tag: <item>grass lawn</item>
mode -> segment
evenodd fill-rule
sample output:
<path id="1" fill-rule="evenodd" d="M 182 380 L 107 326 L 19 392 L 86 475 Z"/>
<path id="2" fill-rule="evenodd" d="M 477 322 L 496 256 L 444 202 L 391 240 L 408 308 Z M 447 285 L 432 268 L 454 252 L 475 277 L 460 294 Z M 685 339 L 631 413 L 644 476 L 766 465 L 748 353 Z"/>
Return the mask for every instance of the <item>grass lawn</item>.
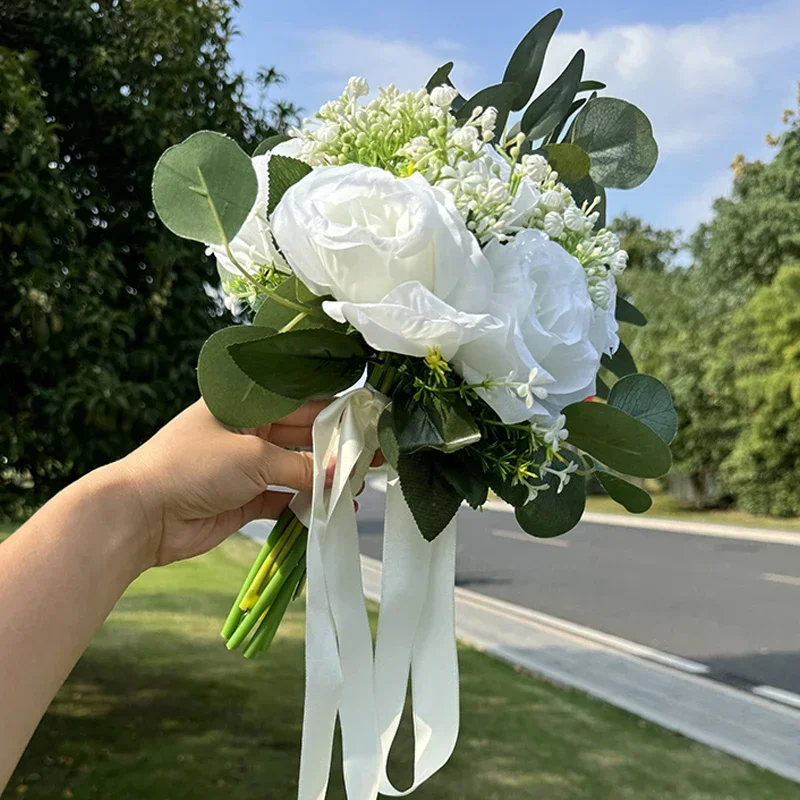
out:
<path id="1" fill-rule="evenodd" d="M 232 596 L 256 549 L 250 542 L 237 536 L 209 556 L 148 573 L 130 589 L 54 701 L 11 782 L 6 796 L 40 799 L 191 800 L 215 798 L 230 800 L 292 800 L 298 765 L 303 689 L 303 624 L 301 604 L 294 606 L 266 658 L 252 663 L 226 651 L 218 633 Z M 444 769 L 413 796 L 421 800 L 502 800 L 521 797 L 542 800 L 654 800 L 659 797 L 686 800 L 777 800 L 800 797 L 800 786 L 660 729 L 612 707 L 520 673 L 471 649 L 461 648 L 463 730 L 455 755 Z M 411 753 L 407 726 L 393 764 L 398 782 L 408 777 Z M 328 798 L 344 798 L 340 771 L 335 769 Z"/>
<path id="2" fill-rule="evenodd" d="M 800 533 L 800 518 L 779 518 L 754 515 L 747 512 L 733 509 L 727 510 L 699 510 L 685 507 L 678 497 L 664 494 L 653 494 L 653 507 L 644 515 L 640 515 L 644 520 L 648 516 L 685 521 L 763 528 L 769 528 Z M 612 513 L 626 515 L 626 511 L 607 496 L 591 495 L 587 497 L 586 510 L 592 512 Z"/>

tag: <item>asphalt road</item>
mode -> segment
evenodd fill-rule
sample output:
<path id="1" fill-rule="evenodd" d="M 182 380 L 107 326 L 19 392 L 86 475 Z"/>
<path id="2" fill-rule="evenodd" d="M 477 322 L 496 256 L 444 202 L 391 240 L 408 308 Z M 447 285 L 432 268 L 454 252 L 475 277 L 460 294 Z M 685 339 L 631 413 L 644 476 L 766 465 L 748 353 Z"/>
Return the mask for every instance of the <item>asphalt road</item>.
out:
<path id="1" fill-rule="evenodd" d="M 536 540 L 520 532 L 512 514 L 496 511 L 474 512 L 465 508 L 459 514 L 456 584 L 472 590 L 609 633 L 708 665 L 716 677 L 741 685 L 766 684 L 800 694 L 800 547 L 709 537 L 584 522 L 568 535 L 552 540 Z M 368 487 L 360 499 L 359 528 L 363 553 L 380 559 L 384 495 Z"/>

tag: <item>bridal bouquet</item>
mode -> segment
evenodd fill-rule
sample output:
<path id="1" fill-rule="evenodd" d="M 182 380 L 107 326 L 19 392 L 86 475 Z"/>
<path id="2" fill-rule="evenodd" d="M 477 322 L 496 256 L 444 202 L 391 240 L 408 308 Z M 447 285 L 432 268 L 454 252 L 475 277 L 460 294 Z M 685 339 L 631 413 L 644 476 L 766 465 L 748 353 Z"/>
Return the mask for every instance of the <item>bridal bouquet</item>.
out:
<path id="1" fill-rule="evenodd" d="M 225 425 L 246 429 L 269 425 L 313 398 L 334 398 L 314 426 L 315 487 L 311 497 L 299 495 L 277 523 L 245 580 L 222 632 L 228 646 L 251 658 L 268 647 L 289 604 L 307 578 L 307 687 L 300 797 L 325 796 L 335 722 L 340 717 L 348 797 L 398 794 L 386 778 L 385 763 L 401 716 L 410 671 L 413 683 L 417 785 L 447 761 L 458 733 L 458 694 L 453 622 L 454 516 L 463 503 L 480 510 L 491 491 L 514 507 L 519 526 L 532 536 L 553 537 L 573 529 L 584 511 L 587 478 L 593 474 L 611 497 L 633 513 L 647 511 L 651 499 L 627 477 L 655 478 L 668 472 L 676 418 L 668 390 L 653 377 L 639 375 L 618 334 L 618 320 L 640 326 L 646 319 L 616 291 L 628 257 L 605 224 L 605 189 L 638 186 L 653 170 L 658 152 L 648 120 L 639 109 L 620 99 L 597 96 L 604 84 L 583 79 L 584 53 L 579 51 L 558 78 L 532 101 L 548 44 L 562 15 L 556 10 L 537 23 L 515 50 L 502 81 L 465 99 L 453 85 L 447 63 L 417 92 L 382 87 L 371 97 L 366 81 L 358 77 L 302 127 L 264 141 L 250 157 L 226 136 L 204 130 L 165 152 L 154 171 L 153 192 L 157 213 L 174 234 L 206 243 L 216 258 L 228 302 L 252 311 L 252 324 L 229 327 L 210 336 L 199 357 L 198 382 L 208 407 Z M 378 448 L 389 462 L 381 614 L 374 649 L 363 602 L 353 498 Z M 597 375 L 602 366 L 618 379 L 610 390 Z"/>

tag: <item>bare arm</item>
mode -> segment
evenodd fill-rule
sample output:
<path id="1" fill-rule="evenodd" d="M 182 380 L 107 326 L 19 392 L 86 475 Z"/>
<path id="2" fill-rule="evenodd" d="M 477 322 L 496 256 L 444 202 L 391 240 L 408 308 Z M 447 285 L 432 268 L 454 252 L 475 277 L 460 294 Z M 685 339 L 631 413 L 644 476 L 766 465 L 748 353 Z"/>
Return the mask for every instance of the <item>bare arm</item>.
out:
<path id="1" fill-rule="evenodd" d="M 304 490 L 311 486 L 312 462 L 309 453 L 291 452 L 282 448 L 311 446 L 311 422 L 323 404 L 311 403 L 279 423 L 248 436 L 229 432 L 216 421 L 200 401 L 174 419 L 152 439 L 125 459 L 93 472 L 57 495 L 0 546 L 0 788 L 5 786 L 23 750 L 57 690 L 128 585 L 146 569 L 207 552 L 249 520 L 277 517 L 289 502 L 289 494 L 266 490 L 271 483 Z"/>

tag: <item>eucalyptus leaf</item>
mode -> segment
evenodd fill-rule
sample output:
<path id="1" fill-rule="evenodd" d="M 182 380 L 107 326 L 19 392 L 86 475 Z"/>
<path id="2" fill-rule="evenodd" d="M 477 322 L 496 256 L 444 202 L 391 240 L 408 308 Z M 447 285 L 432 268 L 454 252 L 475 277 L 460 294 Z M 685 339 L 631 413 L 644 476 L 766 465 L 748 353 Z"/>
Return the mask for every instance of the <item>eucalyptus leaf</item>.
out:
<path id="1" fill-rule="evenodd" d="M 534 92 L 540 77 L 547 49 L 554 33 L 563 15 L 562 9 L 556 9 L 545 16 L 534 25 L 517 46 L 508 64 L 503 77 L 503 83 L 518 83 L 519 90 L 512 103 L 511 109 L 515 111 L 523 109 Z"/>
<path id="2" fill-rule="evenodd" d="M 446 479 L 458 493 L 473 509 L 477 509 L 486 503 L 488 496 L 488 486 L 479 476 L 475 470 L 471 470 L 457 455 L 451 455 L 440 458 L 439 463 L 439 469 Z"/>
<path id="3" fill-rule="evenodd" d="M 559 179 L 567 185 L 578 182 L 588 177 L 591 164 L 589 156 L 579 147 L 573 144 L 546 144 L 542 149 L 549 163 L 559 174 Z"/>
<path id="4" fill-rule="evenodd" d="M 454 517 L 462 503 L 462 497 L 448 480 L 440 467 L 442 454 L 431 450 L 423 450 L 415 453 L 400 454 L 398 461 L 398 471 L 402 493 L 422 535 L 428 541 L 434 540 Z"/>
<path id="5" fill-rule="evenodd" d="M 567 140 L 582 147 L 589 155 L 592 162 L 591 175 L 595 182 L 606 188 L 630 189 L 639 185 L 652 173 L 658 158 L 658 147 L 653 135 L 651 123 L 643 112 L 635 106 L 617 98 L 601 97 L 590 100 L 575 118 L 567 135 Z"/>
<path id="6" fill-rule="evenodd" d="M 546 472 L 542 479 L 536 481 L 549 487 L 545 490 L 540 491 L 535 499 L 516 509 L 515 515 L 518 523 L 526 533 L 539 538 L 552 538 L 566 533 L 574 528 L 580 520 L 585 509 L 586 489 L 585 477 L 576 473 L 570 475 L 569 482 L 558 492 L 560 482 L 557 476 Z M 576 457 L 566 451 L 564 455 L 568 462 L 580 464 Z M 553 468 L 562 468 L 567 465 L 553 464 Z"/>
<path id="7" fill-rule="evenodd" d="M 484 473 L 486 482 L 491 490 L 504 501 L 515 508 L 522 506 L 528 501 L 528 490 L 522 483 L 512 483 L 511 478 L 504 478 L 496 472 Z"/>
<path id="8" fill-rule="evenodd" d="M 272 214 L 286 191 L 293 185 L 311 172 L 312 168 L 304 162 L 297 159 L 281 155 L 274 155 L 269 161 L 269 185 L 268 214 Z"/>
<path id="9" fill-rule="evenodd" d="M 618 378 L 637 373 L 637 368 L 632 355 L 627 347 L 624 343 L 620 342 L 617 351 L 611 356 L 604 354 L 601 358 L 601 364 L 612 372 Z"/>
<path id="10" fill-rule="evenodd" d="M 312 305 L 319 305 L 321 302 L 321 298 L 315 294 L 301 281 L 295 276 L 296 286 L 296 298 L 301 304 Z"/>
<path id="11" fill-rule="evenodd" d="M 391 404 L 383 410 L 378 422 L 378 436 L 380 448 L 387 462 L 397 471 L 400 452 L 394 425 L 392 409 Z"/>
<path id="12" fill-rule="evenodd" d="M 249 156 L 231 139 L 221 134 L 209 131 L 200 131 L 166 150 L 159 159 L 154 170 L 152 186 L 153 201 L 158 215 L 169 230 L 180 237 L 210 244 L 223 245 L 233 239 L 247 218 L 256 200 L 258 188 L 257 177 Z"/>
<path id="13" fill-rule="evenodd" d="M 457 123 L 463 124 L 469 119 L 473 110 L 479 106 L 485 109 L 490 106 L 495 108 L 497 112 L 494 141 L 499 141 L 504 131 L 513 100 L 519 89 L 518 85 L 514 83 L 500 83 L 481 90 L 466 101 L 459 109 L 456 114 Z"/>
<path id="14" fill-rule="evenodd" d="M 579 85 L 578 90 L 579 92 L 590 91 L 594 91 L 601 90 L 606 88 L 606 84 L 600 81 L 592 80 L 583 80 Z"/>
<path id="15" fill-rule="evenodd" d="M 669 389 L 662 382 L 650 375 L 636 374 L 622 378 L 614 384 L 608 398 L 609 405 L 619 409 L 649 427 L 668 444 L 674 439 L 678 428 L 678 418 Z"/>
<path id="16" fill-rule="evenodd" d="M 654 478 L 667 474 L 671 465 L 671 455 L 668 445 L 645 424 L 616 408 L 601 402 L 583 402 L 570 405 L 563 409 L 569 434 L 568 441 L 570 445 L 584 451 L 613 470 L 638 477 Z"/>
<path id="17" fill-rule="evenodd" d="M 232 344 L 228 349 L 236 365 L 259 386 L 286 397 L 305 400 L 331 396 L 353 385 L 363 373 L 368 352 L 360 337 L 322 328 L 318 329 L 295 330 L 285 333 L 267 336 L 249 342 Z"/>
<path id="18" fill-rule="evenodd" d="M 608 398 L 610 390 L 608 386 L 602 378 L 598 375 L 596 378 L 596 391 L 595 389 L 596 396 L 604 400 Z"/>
<path id="19" fill-rule="evenodd" d="M 450 61 L 439 67 L 433 74 L 426 84 L 425 88 L 429 93 L 435 88 L 445 85 L 452 86 L 452 84 L 449 77 L 454 65 L 454 62 Z"/>
<path id="20" fill-rule="evenodd" d="M 262 155 L 268 152 L 278 145 L 291 139 L 290 135 L 282 134 L 277 134 L 264 140 L 257 146 L 253 152 L 253 157 Z"/>
<path id="21" fill-rule="evenodd" d="M 579 50 L 558 78 L 540 95 L 530 104 L 523 115 L 521 128 L 529 139 L 535 140 L 545 136 L 558 124 L 568 111 L 576 95 L 583 71 L 585 59 L 585 54 L 583 50 Z"/>
<path id="22" fill-rule="evenodd" d="M 615 316 L 618 321 L 623 322 L 637 326 L 645 326 L 647 323 L 647 318 L 629 301 L 622 297 L 618 297 L 616 303 Z"/>
<path id="23" fill-rule="evenodd" d="M 621 478 L 603 470 L 598 470 L 595 475 L 611 499 L 621 505 L 631 513 L 639 514 L 644 513 L 652 507 L 652 498 L 645 490 Z"/>
<path id="24" fill-rule="evenodd" d="M 256 384 L 235 364 L 228 351 L 230 344 L 248 342 L 261 338 L 265 335 L 265 329 L 241 325 L 223 329 L 215 333 L 206 341 L 201 350 L 198 363 L 198 382 L 201 393 L 211 413 L 224 424 L 236 428 L 251 428 L 269 424 L 287 415 L 301 406 L 302 401 L 281 396 L 266 390 Z"/>
<path id="25" fill-rule="evenodd" d="M 565 115 L 549 135 L 546 140 L 547 144 L 558 142 L 557 141 L 570 118 L 587 102 L 587 98 L 575 99 Z"/>

